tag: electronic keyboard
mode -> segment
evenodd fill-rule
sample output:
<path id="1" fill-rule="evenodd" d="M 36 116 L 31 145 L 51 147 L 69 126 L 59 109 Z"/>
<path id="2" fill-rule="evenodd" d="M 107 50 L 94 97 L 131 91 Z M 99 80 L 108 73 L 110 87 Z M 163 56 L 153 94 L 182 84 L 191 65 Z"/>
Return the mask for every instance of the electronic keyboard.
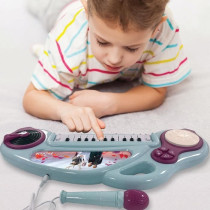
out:
<path id="1" fill-rule="evenodd" d="M 1 153 L 6 160 L 19 168 L 40 176 L 49 175 L 50 179 L 71 183 L 82 184 L 97 184 L 102 183 L 109 186 L 121 189 L 137 189 L 141 190 L 153 188 L 167 181 L 173 174 L 182 169 L 190 167 L 198 164 L 206 158 L 209 150 L 207 142 L 194 131 L 187 129 L 174 129 L 157 132 L 150 135 L 144 134 L 105 134 L 103 141 L 99 141 L 94 134 L 76 134 L 72 133 L 62 134 L 58 134 L 45 130 L 26 127 L 17 130 L 9 134 L 5 135 L 4 140 L 1 146 Z"/>

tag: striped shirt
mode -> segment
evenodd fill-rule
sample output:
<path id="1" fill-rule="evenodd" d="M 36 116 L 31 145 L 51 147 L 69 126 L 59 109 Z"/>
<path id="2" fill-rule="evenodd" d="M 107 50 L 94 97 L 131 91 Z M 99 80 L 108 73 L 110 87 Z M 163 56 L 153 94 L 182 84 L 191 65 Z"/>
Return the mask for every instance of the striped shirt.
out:
<path id="1" fill-rule="evenodd" d="M 140 59 L 133 65 L 128 68 L 124 69 L 120 72 L 111 72 L 105 69 L 100 62 L 97 61 L 91 51 L 91 45 L 88 27 L 88 23 L 83 6 L 79 0 L 73 0 L 70 4 L 65 7 L 59 16 L 54 27 L 48 35 L 43 53 L 40 57 L 32 77 L 32 82 L 35 87 L 40 90 L 47 90 L 53 95 L 59 99 L 63 99 L 70 95 L 75 87 L 83 89 L 88 88 L 94 85 L 110 82 L 120 78 L 128 80 L 132 80 L 137 78 L 141 79 L 143 84 L 154 88 L 170 86 L 179 83 L 187 77 L 191 72 L 188 60 L 188 58 L 184 55 L 183 46 L 180 39 L 178 27 L 174 21 L 170 11 L 166 9 L 160 29 L 155 38 L 150 39 Z"/>

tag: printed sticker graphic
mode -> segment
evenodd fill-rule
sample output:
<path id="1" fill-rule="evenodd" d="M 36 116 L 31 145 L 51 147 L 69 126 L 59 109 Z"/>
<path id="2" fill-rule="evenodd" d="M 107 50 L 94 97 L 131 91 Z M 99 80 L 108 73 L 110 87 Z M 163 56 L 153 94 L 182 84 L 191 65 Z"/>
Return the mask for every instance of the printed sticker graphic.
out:
<path id="1" fill-rule="evenodd" d="M 45 165 L 58 168 L 76 170 L 88 170 L 96 168 L 101 168 L 110 166 L 128 158 L 131 156 L 131 153 L 127 151 L 104 151 L 80 152 L 48 151 L 38 151 L 40 152 L 33 153 L 30 160 L 36 163 Z"/>

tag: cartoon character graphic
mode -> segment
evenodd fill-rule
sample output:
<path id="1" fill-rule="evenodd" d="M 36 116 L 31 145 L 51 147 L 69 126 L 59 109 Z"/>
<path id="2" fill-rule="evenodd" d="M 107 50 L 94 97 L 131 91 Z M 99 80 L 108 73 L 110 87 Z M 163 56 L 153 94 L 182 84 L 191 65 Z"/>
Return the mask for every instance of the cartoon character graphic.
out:
<path id="1" fill-rule="evenodd" d="M 65 169 L 70 170 L 70 169 L 75 170 L 92 170 L 96 168 L 101 168 L 110 166 L 126 159 L 130 157 L 131 153 L 127 151 L 91 151 L 93 152 L 87 151 L 81 151 L 83 152 L 75 151 L 39 151 L 32 154 L 31 159 L 33 162 L 38 163 L 43 165 L 47 165 L 52 167 Z"/>
<path id="2" fill-rule="evenodd" d="M 88 167 L 94 166 L 93 167 L 93 168 L 97 168 L 97 165 L 101 164 L 103 159 L 102 153 L 104 152 L 90 152 L 90 156 L 88 162 Z"/>
<path id="3" fill-rule="evenodd" d="M 72 161 L 69 166 L 66 167 L 66 169 L 75 168 L 73 167 L 78 166 L 79 169 L 81 169 L 81 166 L 85 166 L 87 162 L 85 155 L 81 152 L 76 152 L 75 156 L 72 158 Z"/>

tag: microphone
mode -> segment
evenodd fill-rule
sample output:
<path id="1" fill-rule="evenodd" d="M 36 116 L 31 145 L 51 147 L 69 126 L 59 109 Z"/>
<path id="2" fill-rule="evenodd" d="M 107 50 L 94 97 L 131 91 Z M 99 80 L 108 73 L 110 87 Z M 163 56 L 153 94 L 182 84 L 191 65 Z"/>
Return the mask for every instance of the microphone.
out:
<path id="1" fill-rule="evenodd" d="M 149 203 L 149 198 L 147 194 L 145 192 L 138 190 L 130 189 L 132 190 L 120 191 L 103 191 L 93 192 L 70 192 L 62 191 L 60 195 L 60 200 L 62 204 L 67 202 L 74 203 L 87 204 L 103 206 L 115 207 L 120 208 L 124 208 L 128 210 L 141 210 L 146 209 Z"/>

